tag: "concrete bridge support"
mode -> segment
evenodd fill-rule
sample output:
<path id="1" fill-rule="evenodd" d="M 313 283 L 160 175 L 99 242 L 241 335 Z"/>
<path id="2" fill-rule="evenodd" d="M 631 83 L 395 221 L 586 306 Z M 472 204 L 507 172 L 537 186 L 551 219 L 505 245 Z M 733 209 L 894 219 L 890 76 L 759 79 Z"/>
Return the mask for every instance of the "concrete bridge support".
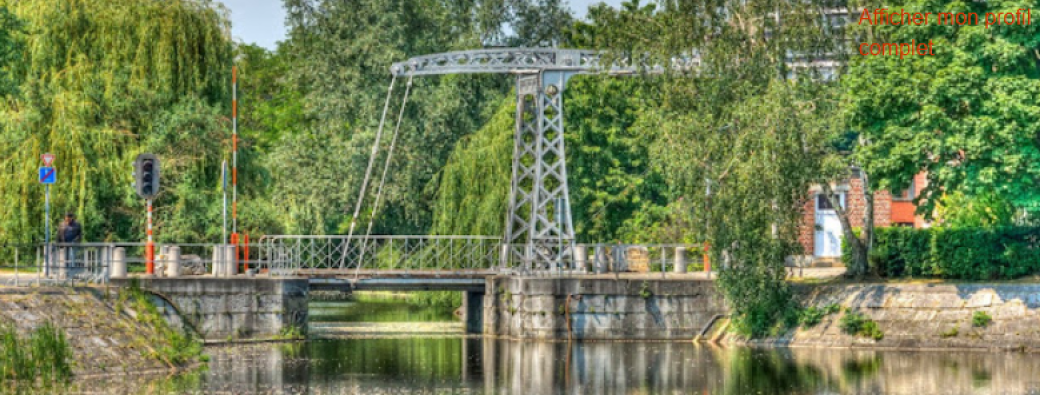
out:
<path id="1" fill-rule="evenodd" d="M 204 339 L 213 341 L 228 340 L 259 340 L 279 338 L 288 333 L 306 334 L 308 312 L 307 297 L 309 286 L 307 279 L 182 277 L 178 278 L 153 278 L 137 279 L 139 286 L 143 289 L 151 292 L 170 303 L 180 318 L 197 331 Z M 112 278 L 111 283 L 117 286 L 130 286 L 132 278 Z"/>
<path id="2" fill-rule="evenodd" d="M 465 291 L 463 294 L 463 307 L 465 326 L 466 332 L 470 334 L 479 334 L 483 333 L 484 327 L 484 306 L 485 292 L 479 291 Z"/>

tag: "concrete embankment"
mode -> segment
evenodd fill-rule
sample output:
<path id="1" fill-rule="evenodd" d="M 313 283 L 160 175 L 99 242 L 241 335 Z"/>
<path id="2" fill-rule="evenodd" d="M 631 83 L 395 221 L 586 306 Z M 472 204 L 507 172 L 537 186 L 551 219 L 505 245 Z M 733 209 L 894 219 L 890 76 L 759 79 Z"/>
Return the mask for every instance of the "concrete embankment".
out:
<path id="1" fill-rule="evenodd" d="M 115 289 L 97 288 L 22 287 L 8 288 L 0 287 L 0 324 L 14 326 L 20 335 L 27 337 L 34 329 L 48 322 L 52 323 L 64 332 L 71 349 L 73 360 L 72 366 L 74 375 L 82 375 L 172 371 L 179 367 L 164 359 L 164 341 L 167 337 L 157 326 L 147 320 L 136 318 L 143 312 L 135 311 L 131 303 L 122 303 Z"/>
<path id="2" fill-rule="evenodd" d="M 750 344 L 804 347 L 849 347 L 915 349 L 1008 349 L 1040 351 L 1040 284 L 843 284 L 839 285 L 795 285 L 795 295 L 801 305 L 822 308 L 835 304 L 841 307 L 839 312 L 827 315 L 815 326 L 798 328 L 778 337 L 748 342 L 730 334 L 720 340 L 730 344 Z M 646 278 L 573 278 L 497 277 L 489 279 L 483 301 L 484 334 L 519 339 L 628 340 L 689 340 L 721 321 L 716 318 L 729 312 L 722 297 L 711 281 L 682 279 Z M 880 340 L 843 332 L 840 319 L 848 313 L 856 313 L 876 323 L 883 335 Z M 988 324 L 979 327 L 972 322 L 977 311 L 992 318 Z"/>
<path id="3" fill-rule="evenodd" d="M 802 328 L 777 338 L 751 342 L 759 344 L 822 347 L 845 347 L 923 349 L 955 348 L 962 349 L 1010 349 L 1040 352 L 1040 284 L 977 284 L 868 284 L 801 286 L 796 288 L 799 298 L 804 304 L 823 308 L 834 303 L 843 307 L 844 312 L 825 316 L 818 325 L 808 328 Z M 884 337 L 879 340 L 844 333 L 841 328 L 841 316 L 850 311 L 857 312 L 876 322 Z M 973 318 L 978 311 L 993 320 L 984 326 L 974 325 Z"/>

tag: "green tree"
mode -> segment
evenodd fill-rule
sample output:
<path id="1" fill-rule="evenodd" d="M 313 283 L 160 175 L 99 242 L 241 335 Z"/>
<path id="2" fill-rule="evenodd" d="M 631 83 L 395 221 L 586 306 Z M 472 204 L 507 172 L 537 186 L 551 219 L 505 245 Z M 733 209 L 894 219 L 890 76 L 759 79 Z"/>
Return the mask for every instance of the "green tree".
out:
<path id="1" fill-rule="evenodd" d="M 21 54 L 24 38 L 21 37 L 24 33 L 22 21 L 12 15 L 7 7 L 0 7 L 0 98 L 15 93 L 19 82 L 17 78 L 19 76 L 13 74 L 12 70 L 17 62 L 21 59 Z"/>
<path id="2" fill-rule="evenodd" d="M 844 83 L 843 105 L 847 121 L 865 143 L 857 149 L 856 157 L 871 177 L 871 184 L 878 189 L 905 190 L 914 174 L 927 171 L 928 185 L 921 189 L 916 201 L 919 213 L 930 217 L 945 193 L 962 193 L 967 197 L 992 195 L 1021 208 L 1037 204 L 1036 184 L 1040 178 L 1040 144 L 1036 138 L 1040 131 L 1040 66 L 1035 53 L 1040 50 L 1040 24 L 1026 26 L 942 25 L 933 22 L 927 25 L 871 26 L 865 24 L 856 31 L 862 42 L 932 42 L 934 55 L 903 58 L 888 56 L 853 56 Z M 1035 3 L 1025 1 L 969 2 L 908 0 L 888 3 L 887 7 L 936 12 L 975 12 L 981 17 L 989 12 L 1014 12 L 1019 8 L 1035 7 Z M 873 8 L 877 5 L 866 1 L 856 8 Z"/>
<path id="3" fill-rule="evenodd" d="M 24 23 L 26 40 L 20 55 L 22 60 L 9 69 L 20 83 L 17 96 L 0 104 L 0 202 L 0 239 L 24 239 L 41 231 L 43 191 L 35 181 L 35 167 L 42 152 L 51 152 L 57 155 L 58 183 L 52 189 L 55 211 L 75 211 L 85 225 L 85 240 L 138 239 L 143 233 L 144 204 L 132 194 L 130 164 L 136 154 L 149 149 L 162 155 L 164 191 L 157 202 L 157 235 L 162 240 L 169 224 L 192 224 L 175 233 L 183 241 L 194 241 L 213 234 L 220 222 L 199 219 L 219 204 L 213 192 L 218 185 L 219 162 L 228 147 L 226 115 L 228 106 L 231 56 L 226 10 L 208 1 L 88 0 L 0 0 L 0 8 L 7 8 Z"/>
<path id="4" fill-rule="evenodd" d="M 620 10 L 599 7 L 590 11 L 591 22 L 575 28 L 576 42 L 613 49 L 617 56 L 635 57 L 666 65 L 673 58 L 699 57 L 697 69 L 665 77 L 659 105 L 648 108 L 635 125 L 656 137 L 650 149 L 652 161 L 668 176 L 669 185 L 689 208 L 690 232 L 712 244 L 711 257 L 722 265 L 718 283 L 735 312 L 735 328 L 748 335 L 762 335 L 778 321 L 789 306 L 790 294 L 784 279 L 784 258 L 797 251 L 796 234 L 801 222 L 800 210 L 810 186 L 823 180 L 823 162 L 828 146 L 830 117 L 825 110 L 833 106 L 820 105 L 816 91 L 828 87 L 813 84 L 809 73 L 788 82 L 787 54 L 814 56 L 833 48 L 834 35 L 819 23 L 818 5 L 767 0 L 733 1 L 664 1 L 660 8 L 627 1 Z"/>

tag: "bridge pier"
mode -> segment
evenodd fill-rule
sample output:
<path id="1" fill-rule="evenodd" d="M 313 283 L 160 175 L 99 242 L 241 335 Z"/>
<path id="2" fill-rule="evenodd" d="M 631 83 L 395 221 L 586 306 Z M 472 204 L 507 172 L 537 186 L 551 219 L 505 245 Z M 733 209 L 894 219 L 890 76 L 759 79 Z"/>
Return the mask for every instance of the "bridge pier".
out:
<path id="1" fill-rule="evenodd" d="M 205 340 L 216 341 L 239 340 L 261 340 L 281 338 L 287 333 L 306 334 L 308 310 L 307 299 L 309 288 L 307 279 L 186 277 L 174 278 L 138 278 L 112 278 L 111 285 L 129 287 L 135 281 L 142 289 L 150 292 L 169 303 L 177 316 L 198 332 Z"/>
<path id="2" fill-rule="evenodd" d="M 465 327 L 467 333 L 472 334 L 482 334 L 484 329 L 483 319 L 484 315 L 484 305 L 485 291 L 463 291 L 463 307 Z"/>

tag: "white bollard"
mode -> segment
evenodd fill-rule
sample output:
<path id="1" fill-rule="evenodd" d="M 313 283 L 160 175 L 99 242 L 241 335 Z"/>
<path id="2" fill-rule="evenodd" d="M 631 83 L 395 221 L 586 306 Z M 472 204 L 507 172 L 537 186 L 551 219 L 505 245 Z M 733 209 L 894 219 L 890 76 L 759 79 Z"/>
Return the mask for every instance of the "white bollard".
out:
<path id="1" fill-rule="evenodd" d="M 225 256 L 224 265 L 225 263 L 226 276 L 231 277 L 237 274 L 237 263 L 235 254 L 236 250 L 235 245 L 225 245 Z"/>
<path id="2" fill-rule="evenodd" d="M 596 245 L 594 253 L 594 269 L 596 274 L 602 274 L 608 272 L 608 265 L 606 253 L 605 249 L 603 245 Z"/>
<path id="3" fill-rule="evenodd" d="M 576 244 L 574 251 L 574 265 L 573 269 L 581 271 L 587 270 L 588 250 L 587 246 L 583 244 Z"/>
<path id="4" fill-rule="evenodd" d="M 166 277 L 179 277 L 180 273 L 180 251 L 179 247 L 175 246 L 170 246 L 166 248 Z"/>
<path id="5" fill-rule="evenodd" d="M 674 267 L 674 273 L 687 273 L 686 252 L 686 247 L 675 247 Z"/>
<path id="6" fill-rule="evenodd" d="M 212 275 L 215 277 L 221 277 L 225 276 L 226 272 L 224 268 L 223 260 L 225 259 L 224 246 L 222 245 L 213 245 L 212 266 Z"/>
<path id="7" fill-rule="evenodd" d="M 110 272 L 112 277 L 117 278 L 123 278 L 127 277 L 126 253 L 124 247 L 117 247 L 113 249 Z"/>

